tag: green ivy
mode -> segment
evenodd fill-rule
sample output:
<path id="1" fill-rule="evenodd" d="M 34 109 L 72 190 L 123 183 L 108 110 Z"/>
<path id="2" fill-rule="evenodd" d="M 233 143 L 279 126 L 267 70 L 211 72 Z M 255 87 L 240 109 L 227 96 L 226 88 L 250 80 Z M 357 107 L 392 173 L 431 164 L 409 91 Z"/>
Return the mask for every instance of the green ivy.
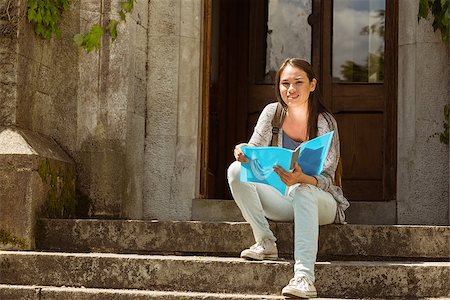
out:
<path id="1" fill-rule="evenodd" d="M 50 39 L 55 34 L 58 38 L 60 34 L 59 24 L 63 11 L 67 11 L 70 6 L 70 0 L 28 0 L 28 8 L 27 15 L 28 21 L 34 25 L 36 34 L 39 36 Z"/>
<path id="2" fill-rule="evenodd" d="M 100 48 L 100 44 L 101 38 L 103 35 L 103 29 L 100 25 L 96 24 L 94 24 L 91 29 L 88 33 L 84 35 L 82 34 L 78 34 L 74 36 L 74 41 L 76 45 L 85 49 L 88 53 L 92 51 L 94 49 L 98 50 Z"/>
<path id="3" fill-rule="evenodd" d="M 28 21 L 34 25 L 36 34 L 41 37 L 49 39 L 55 36 L 60 37 L 61 33 L 59 27 L 59 23 L 63 12 L 69 9 L 71 4 L 70 0 L 28 0 L 28 10 L 27 15 Z M 88 53 L 95 49 L 98 50 L 101 44 L 101 39 L 105 32 L 109 33 L 113 42 L 117 39 L 118 34 L 117 27 L 119 23 L 126 20 L 126 14 L 133 12 L 135 0 L 126 0 L 120 4 L 120 10 L 119 12 L 120 20 L 111 19 L 105 28 L 98 24 L 94 24 L 88 32 L 84 34 L 76 34 L 73 39 L 76 45 L 86 50 Z"/>
<path id="4" fill-rule="evenodd" d="M 450 28 L 449 30 L 450 17 L 449 13 L 450 7 L 450 0 L 420 0 L 419 4 L 418 21 L 422 18 L 427 18 L 430 10 L 433 16 L 434 16 L 434 20 L 432 25 L 434 30 L 435 31 L 439 29 L 441 33 L 442 39 L 445 43 L 449 41 Z"/>
<path id="5" fill-rule="evenodd" d="M 119 14 L 120 16 L 122 21 L 126 21 L 126 13 L 130 13 L 133 11 L 134 7 L 134 2 L 137 0 L 127 0 L 126 2 L 122 2 L 121 5 L 121 11 L 120 9 Z"/>
<path id="6" fill-rule="evenodd" d="M 73 170 L 61 168 L 54 165 L 49 159 L 42 160 L 38 167 L 38 173 L 43 181 L 49 188 L 46 199 L 41 209 L 41 216 L 49 218 L 66 218 L 73 217 L 76 209 L 75 190 L 75 181 L 76 176 Z"/>
<path id="7" fill-rule="evenodd" d="M 3 229 L 0 229 L 0 244 L 6 245 L 10 245 L 15 246 L 21 249 L 25 249 L 27 248 L 27 244 L 25 240 L 22 238 L 15 235 L 10 232 Z"/>
<path id="8" fill-rule="evenodd" d="M 127 0 L 124 2 L 122 2 L 120 6 L 121 8 L 119 12 L 120 20 L 111 19 L 108 23 L 107 28 L 103 28 L 100 24 L 94 24 L 91 28 L 89 32 L 85 34 L 78 34 L 74 36 L 74 42 L 80 47 L 86 50 L 88 53 L 95 49 L 98 50 L 100 47 L 102 37 L 105 32 L 109 33 L 113 42 L 117 39 L 118 32 L 117 29 L 118 24 L 123 21 L 126 22 L 126 14 L 132 12 L 134 8 L 134 2 L 137 0 Z"/>

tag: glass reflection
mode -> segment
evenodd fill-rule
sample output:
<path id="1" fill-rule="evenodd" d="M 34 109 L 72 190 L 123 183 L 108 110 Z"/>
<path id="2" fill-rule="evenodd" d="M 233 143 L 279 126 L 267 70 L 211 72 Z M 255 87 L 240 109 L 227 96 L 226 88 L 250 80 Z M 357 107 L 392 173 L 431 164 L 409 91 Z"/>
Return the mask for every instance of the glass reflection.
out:
<path id="1" fill-rule="evenodd" d="M 384 76 L 385 12 L 385 0 L 335 0 L 333 10 L 333 63 L 332 74 L 334 82 L 361 82 L 378 83 L 383 82 Z"/>
<path id="2" fill-rule="evenodd" d="M 308 16 L 312 13 L 312 0 L 268 0 L 268 24 L 266 58 L 266 74 L 276 71 L 284 59 L 288 57 L 299 57 L 310 61 L 311 51 L 311 28 L 307 21 Z"/>

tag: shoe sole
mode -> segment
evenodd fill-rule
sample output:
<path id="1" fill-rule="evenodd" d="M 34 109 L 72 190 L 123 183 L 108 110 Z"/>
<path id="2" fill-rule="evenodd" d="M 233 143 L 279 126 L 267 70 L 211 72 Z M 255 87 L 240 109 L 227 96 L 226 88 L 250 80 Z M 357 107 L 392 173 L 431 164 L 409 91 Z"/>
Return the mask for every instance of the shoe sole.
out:
<path id="1" fill-rule="evenodd" d="M 277 255 L 267 255 L 262 257 L 255 255 L 254 257 L 252 254 L 248 254 L 246 255 L 241 255 L 240 257 L 244 259 L 255 260 L 261 261 L 264 260 L 277 260 L 279 259 Z"/>
<path id="2" fill-rule="evenodd" d="M 301 292 L 297 290 L 293 290 L 289 289 L 290 290 L 284 291 L 283 290 L 282 295 L 288 298 L 317 298 L 317 292 Z"/>

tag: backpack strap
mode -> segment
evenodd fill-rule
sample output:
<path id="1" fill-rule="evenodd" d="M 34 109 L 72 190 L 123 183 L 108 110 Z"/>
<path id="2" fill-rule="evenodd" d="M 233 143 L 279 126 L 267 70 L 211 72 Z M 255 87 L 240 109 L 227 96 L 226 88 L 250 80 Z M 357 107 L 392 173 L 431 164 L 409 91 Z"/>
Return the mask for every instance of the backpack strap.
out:
<path id="1" fill-rule="evenodd" d="M 286 110 L 279 101 L 277 105 L 276 111 L 272 120 L 272 133 L 271 146 L 278 146 L 278 133 L 280 132 L 280 128 L 281 128 L 286 114 Z"/>
<path id="2" fill-rule="evenodd" d="M 337 167 L 335 173 L 335 178 L 334 185 L 338 186 L 342 188 L 342 181 L 343 171 L 342 158 L 339 158 Z"/>

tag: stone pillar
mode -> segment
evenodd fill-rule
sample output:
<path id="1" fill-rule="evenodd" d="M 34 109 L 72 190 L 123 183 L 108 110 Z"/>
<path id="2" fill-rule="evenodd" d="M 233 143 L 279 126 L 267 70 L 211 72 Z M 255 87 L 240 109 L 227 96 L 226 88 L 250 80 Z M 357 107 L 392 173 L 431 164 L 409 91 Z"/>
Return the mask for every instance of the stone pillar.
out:
<path id="1" fill-rule="evenodd" d="M 31 250 L 35 248 L 35 239 L 40 230 L 37 221 L 38 217 L 66 218 L 75 216 L 77 206 L 75 202 L 75 167 L 71 158 L 50 138 L 34 132 L 13 127 L 0 127 L 0 249 L 12 249 Z"/>
<path id="2" fill-rule="evenodd" d="M 79 184 L 80 191 L 92 200 L 91 214 L 100 217 L 123 217 L 140 219 L 142 214 L 143 157 L 144 153 L 146 85 L 148 1 L 136 1 L 132 14 L 126 16 L 126 22 L 121 22 L 118 27 L 118 38 L 114 43 L 108 34 L 103 35 L 101 49 L 87 54 L 81 51 L 78 69 L 79 75 L 78 97 L 77 142 L 74 157 L 78 164 Z M 81 32 L 88 31 L 93 24 L 98 23 L 106 25 L 112 17 L 119 21 L 120 0 L 109 0 L 107 1 L 81 1 L 81 14 L 84 18 L 81 25 Z"/>
<path id="3" fill-rule="evenodd" d="M 198 153 L 200 94 L 201 83 L 200 79 L 202 0 L 159 0 L 150 2 L 149 12 L 148 53 L 147 110 L 147 128 L 146 132 L 144 198 L 144 218 L 149 219 L 172 220 L 186 220 L 191 218 L 192 201 L 195 197 L 197 182 L 199 177 L 197 173 Z"/>
<path id="4" fill-rule="evenodd" d="M 448 224 L 449 220 L 448 211 L 449 211 L 448 194 L 449 189 L 448 176 L 448 162 L 448 147 L 440 143 L 437 138 L 429 138 L 433 133 L 442 131 L 443 109 L 449 98 L 449 69 L 446 63 L 449 59 L 448 45 L 442 42 L 440 32 L 433 32 L 431 18 L 417 22 L 418 1 L 399 0 L 399 25 L 398 114 L 397 203 L 397 218 L 399 224 L 428 224 L 441 225 Z"/>

